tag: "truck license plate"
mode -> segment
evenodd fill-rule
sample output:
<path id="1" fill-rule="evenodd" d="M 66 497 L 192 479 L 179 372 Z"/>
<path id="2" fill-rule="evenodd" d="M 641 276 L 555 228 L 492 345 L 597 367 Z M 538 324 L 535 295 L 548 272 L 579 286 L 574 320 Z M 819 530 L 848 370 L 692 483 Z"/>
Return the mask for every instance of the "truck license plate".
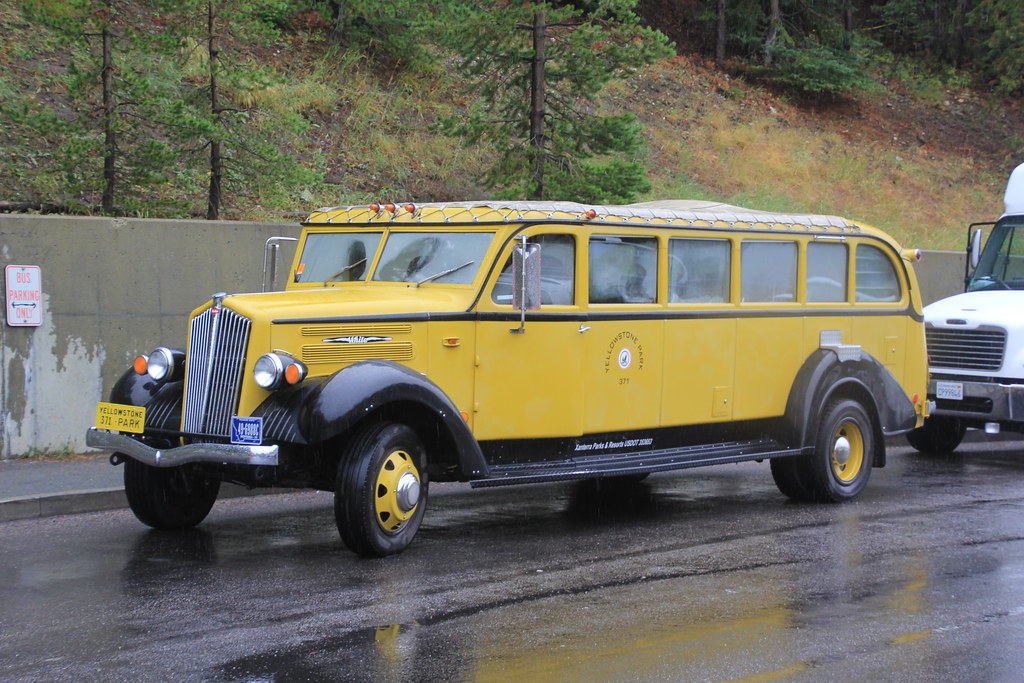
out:
<path id="1" fill-rule="evenodd" d="M 937 381 L 936 386 L 936 399 L 954 400 L 959 401 L 963 399 L 963 383 L 946 381 Z"/>
<path id="2" fill-rule="evenodd" d="M 96 422 L 96 427 L 101 429 L 142 434 L 144 432 L 145 422 L 145 407 L 108 403 L 97 403 Z"/>

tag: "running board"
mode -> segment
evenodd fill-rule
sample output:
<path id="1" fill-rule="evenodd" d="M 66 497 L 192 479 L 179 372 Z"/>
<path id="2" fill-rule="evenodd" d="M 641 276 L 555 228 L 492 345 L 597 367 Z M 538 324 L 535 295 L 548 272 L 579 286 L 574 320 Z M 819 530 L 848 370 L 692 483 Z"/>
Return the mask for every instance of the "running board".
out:
<path id="1" fill-rule="evenodd" d="M 567 460 L 493 466 L 487 478 L 471 481 L 471 487 L 477 488 L 602 477 L 623 476 L 753 460 L 802 455 L 803 449 L 784 446 L 772 440 L 750 440 L 645 451 L 620 453 L 572 458 Z"/>

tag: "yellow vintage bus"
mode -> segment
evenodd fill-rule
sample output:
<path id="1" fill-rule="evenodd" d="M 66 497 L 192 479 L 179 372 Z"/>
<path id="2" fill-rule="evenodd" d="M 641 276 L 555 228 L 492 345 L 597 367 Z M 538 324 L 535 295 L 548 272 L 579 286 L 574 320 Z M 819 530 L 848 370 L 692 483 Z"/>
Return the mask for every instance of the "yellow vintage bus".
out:
<path id="1" fill-rule="evenodd" d="M 365 556 L 401 552 L 411 542 L 425 513 L 429 481 L 468 481 L 479 487 L 586 478 L 636 478 L 660 471 L 767 458 L 780 492 L 798 500 L 845 501 L 864 489 L 872 468 L 885 465 L 885 437 L 915 429 L 927 414 L 927 366 L 921 304 L 912 263 L 917 256 L 874 228 L 834 216 L 774 214 L 707 202 L 675 201 L 619 206 L 487 201 L 421 205 L 371 205 L 317 210 L 304 221 L 285 291 L 215 296 L 191 315 L 187 349 L 161 347 L 139 358 L 99 408 L 88 444 L 112 451 L 112 463 L 125 463 L 125 491 L 139 520 L 158 529 L 198 525 L 212 507 L 221 480 L 256 486 L 308 487 L 334 492 L 336 523 L 345 545 Z"/>

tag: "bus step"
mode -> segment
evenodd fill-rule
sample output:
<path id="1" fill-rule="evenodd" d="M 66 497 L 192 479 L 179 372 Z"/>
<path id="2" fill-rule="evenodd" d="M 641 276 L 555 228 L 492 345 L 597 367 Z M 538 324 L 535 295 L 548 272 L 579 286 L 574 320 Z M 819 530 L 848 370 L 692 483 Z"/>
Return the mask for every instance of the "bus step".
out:
<path id="1" fill-rule="evenodd" d="M 633 475 L 703 466 L 799 455 L 803 453 L 802 449 L 785 446 L 770 440 L 751 440 L 674 448 L 579 457 L 566 460 L 500 465 L 492 467 L 487 478 L 471 481 L 471 487 L 477 488 L 602 477 Z"/>

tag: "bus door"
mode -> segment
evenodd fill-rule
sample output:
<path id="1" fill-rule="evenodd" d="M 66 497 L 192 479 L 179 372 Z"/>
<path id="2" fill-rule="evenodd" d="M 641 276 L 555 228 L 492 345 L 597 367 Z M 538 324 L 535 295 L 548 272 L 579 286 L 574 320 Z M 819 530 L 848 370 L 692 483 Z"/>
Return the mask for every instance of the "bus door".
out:
<path id="1" fill-rule="evenodd" d="M 638 430 L 659 426 L 660 416 L 664 324 L 663 308 L 657 304 L 658 240 L 650 236 L 592 235 L 588 245 L 588 276 L 589 314 L 583 373 L 585 388 L 584 432 L 589 433 Z"/>
<path id="2" fill-rule="evenodd" d="M 583 320 L 577 288 L 577 251 L 575 237 L 570 234 L 534 234 L 528 230 L 529 242 L 541 244 L 541 311 L 527 313 L 525 324 L 520 332 L 520 314 L 512 310 L 512 291 L 511 244 L 507 245 L 498 261 L 503 267 L 482 295 L 479 305 L 480 316 L 477 326 L 477 359 L 473 429 L 478 440 L 539 438 L 577 435 L 581 433 L 583 418 L 583 390 L 581 380 L 583 337 L 580 331 Z"/>

